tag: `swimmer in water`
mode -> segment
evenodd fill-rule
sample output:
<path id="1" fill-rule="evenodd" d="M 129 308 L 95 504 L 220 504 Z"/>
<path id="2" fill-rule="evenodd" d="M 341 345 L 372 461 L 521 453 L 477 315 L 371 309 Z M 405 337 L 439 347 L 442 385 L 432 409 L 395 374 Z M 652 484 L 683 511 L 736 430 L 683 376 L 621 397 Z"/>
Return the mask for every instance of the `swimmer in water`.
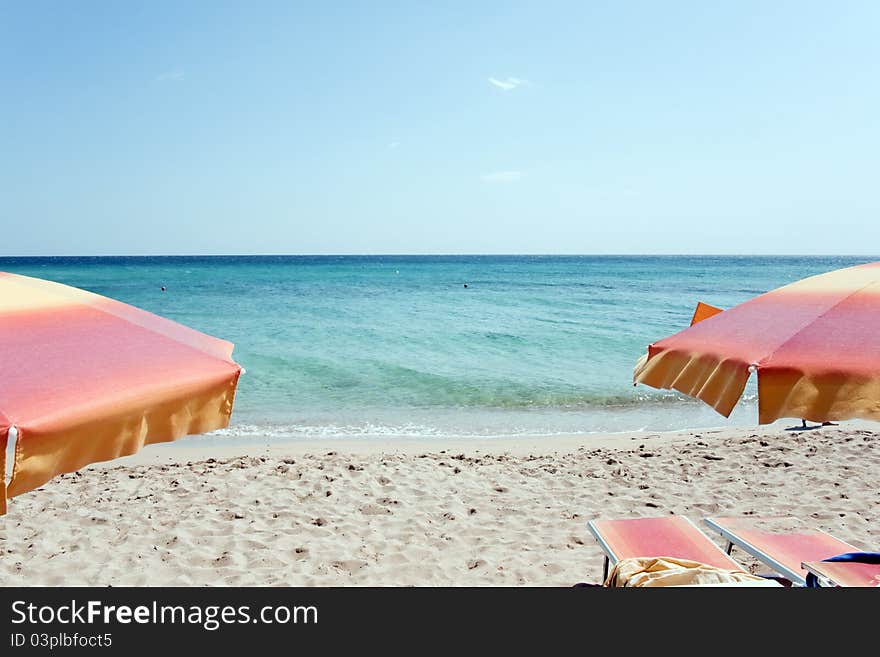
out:
<path id="1" fill-rule="evenodd" d="M 161 286 L 161 291 L 165 292 L 166 291 L 166 287 L 165 286 Z"/>

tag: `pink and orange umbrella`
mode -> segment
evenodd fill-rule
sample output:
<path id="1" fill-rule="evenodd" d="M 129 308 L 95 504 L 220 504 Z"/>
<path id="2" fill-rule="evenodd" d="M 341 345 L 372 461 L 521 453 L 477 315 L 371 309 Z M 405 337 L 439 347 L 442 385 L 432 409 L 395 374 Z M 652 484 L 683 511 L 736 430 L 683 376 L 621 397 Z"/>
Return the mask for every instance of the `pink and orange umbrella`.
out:
<path id="1" fill-rule="evenodd" d="M 705 402 L 727 417 L 740 398 L 751 373 L 757 373 L 760 424 L 786 417 L 801 418 L 818 422 L 856 418 L 880 420 L 880 261 L 817 275 L 768 292 L 725 311 L 701 303 L 689 328 L 652 344 L 634 370 L 634 383 L 643 383 L 656 388 L 674 389 Z"/>
<path id="2" fill-rule="evenodd" d="M 77 470 L 88 464 L 134 453 L 147 444 L 171 441 L 188 434 L 208 432 L 228 425 L 241 367 L 231 359 L 233 345 L 132 306 L 76 288 L 25 276 L 0 273 L 0 515 L 6 511 L 6 500 L 39 487 L 58 474 Z M 7 442 L 15 439 L 14 466 L 8 486 L 6 480 Z"/>

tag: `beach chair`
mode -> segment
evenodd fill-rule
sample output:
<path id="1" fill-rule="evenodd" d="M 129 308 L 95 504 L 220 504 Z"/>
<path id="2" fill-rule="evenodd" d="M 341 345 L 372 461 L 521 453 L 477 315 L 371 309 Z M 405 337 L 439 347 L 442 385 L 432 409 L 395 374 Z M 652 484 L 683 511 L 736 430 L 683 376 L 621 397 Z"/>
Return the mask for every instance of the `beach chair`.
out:
<path id="1" fill-rule="evenodd" d="M 801 565 L 807 572 L 807 586 L 812 587 L 826 586 L 849 587 L 880 587 L 880 553 L 847 553 L 819 562 L 805 562 Z"/>
<path id="2" fill-rule="evenodd" d="M 803 530 L 795 527 L 801 524 L 797 519 L 784 517 L 775 518 L 771 517 L 723 517 L 703 519 L 707 526 L 720 533 L 727 542 L 727 554 L 736 546 L 751 555 L 776 572 L 790 580 L 795 586 L 806 586 L 808 571 L 803 566 L 804 562 L 820 562 L 830 557 L 851 552 L 858 552 L 857 548 L 821 530 Z M 774 524 L 782 529 L 774 529 Z"/>
<path id="3" fill-rule="evenodd" d="M 701 563 L 727 570 L 743 571 L 743 567 L 737 563 L 687 518 L 682 516 L 663 516 L 665 517 L 589 521 L 588 527 L 605 553 L 603 565 L 603 582 L 607 579 L 610 565 L 627 558 L 659 556 L 672 557 Z"/>

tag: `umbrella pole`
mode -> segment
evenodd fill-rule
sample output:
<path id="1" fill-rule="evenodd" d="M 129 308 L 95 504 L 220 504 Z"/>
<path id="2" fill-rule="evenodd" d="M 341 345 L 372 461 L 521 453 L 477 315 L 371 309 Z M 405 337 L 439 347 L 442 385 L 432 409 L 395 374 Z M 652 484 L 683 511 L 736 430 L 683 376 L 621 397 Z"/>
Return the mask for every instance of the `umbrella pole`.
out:
<path id="1" fill-rule="evenodd" d="M 10 482 L 14 466 L 15 446 L 16 448 L 18 429 L 14 426 L 9 426 L 7 437 L 8 441 L 6 447 L 4 472 L 2 474 L 6 483 Z"/>
<path id="2" fill-rule="evenodd" d="M 6 496 L 7 488 L 7 484 L 11 481 L 12 473 L 14 472 L 15 454 L 18 432 L 16 426 L 10 426 L 7 430 L 6 435 L 0 436 L 0 515 L 4 515 L 7 511 L 7 500 Z"/>

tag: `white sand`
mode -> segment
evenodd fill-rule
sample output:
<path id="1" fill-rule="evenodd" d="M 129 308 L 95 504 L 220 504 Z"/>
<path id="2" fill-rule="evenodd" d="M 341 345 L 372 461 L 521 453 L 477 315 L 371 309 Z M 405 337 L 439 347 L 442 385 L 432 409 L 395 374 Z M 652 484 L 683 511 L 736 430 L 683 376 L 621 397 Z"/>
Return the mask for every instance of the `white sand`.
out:
<path id="1" fill-rule="evenodd" d="M 175 444 L 148 447 L 138 455 L 56 478 L 42 488 L 10 500 L 8 516 L 0 517 L 0 579 L 3 585 L 511 585 L 564 586 L 601 579 L 602 553 L 585 526 L 588 519 L 684 514 L 699 524 L 706 515 L 791 515 L 864 549 L 880 549 L 880 433 L 853 427 L 826 427 L 809 431 L 731 429 L 672 434 L 644 434 L 480 440 L 316 441 L 194 447 Z M 734 551 L 743 564 L 756 571 L 753 562 Z"/>

